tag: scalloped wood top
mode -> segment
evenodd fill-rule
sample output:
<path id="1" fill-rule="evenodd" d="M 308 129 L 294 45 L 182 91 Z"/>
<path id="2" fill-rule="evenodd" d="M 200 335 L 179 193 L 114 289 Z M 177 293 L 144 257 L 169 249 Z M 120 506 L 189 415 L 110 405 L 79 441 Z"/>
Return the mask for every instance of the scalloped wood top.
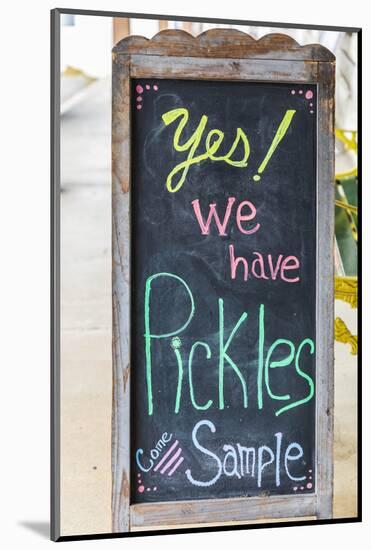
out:
<path id="1" fill-rule="evenodd" d="M 328 49 L 319 44 L 313 44 L 301 46 L 292 38 L 283 34 L 268 34 L 257 40 L 246 33 L 235 29 L 212 29 L 204 32 L 196 37 L 183 30 L 166 29 L 156 34 L 151 40 L 141 36 L 130 36 L 120 41 L 113 49 L 113 53 L 117 55 L 132 55 L 137 54 L 186 57 L 225 58 L 246 59 L 281 59 L 303 61 L 313 61 L 332 62 L 336 59 Z"/>

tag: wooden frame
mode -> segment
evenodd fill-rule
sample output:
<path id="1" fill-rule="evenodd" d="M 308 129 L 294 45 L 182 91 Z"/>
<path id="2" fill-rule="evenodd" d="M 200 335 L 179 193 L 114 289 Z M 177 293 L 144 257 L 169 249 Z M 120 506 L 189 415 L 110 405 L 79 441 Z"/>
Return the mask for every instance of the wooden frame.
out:
<path id="1" fill-rule="evenodd" d="M 136 529 L 218 522 L 244 521 L 261 519 L 315 516 L 319 519 L 332 518 L 333 480 L 333 276 L 334 156 L 334 94 L 335 60 L 331 52 L 319 45 L 300 46 L 290 37 L 280 34 L 268 35 L 257 41 L 243 32 L 227 29 L 214 29 L 195 38 L 183 30 L 164 30 L 150 40 L 133 36 L 122 40 L 113 50 L 112 190 L 113 294 L 113 407 L 112 430 L 112 469 L 113 483 L 112 504 L 113 532 L 127 532 Z M 170 78 L 265 82 L 302 83 L 317 85 L 318 101 L 317 130 L 317 263 L 316 286 L 316 491 L 313 495 L 297 495 L 151 503 L 130 505 L 130 221 L 130 78 Z"/>

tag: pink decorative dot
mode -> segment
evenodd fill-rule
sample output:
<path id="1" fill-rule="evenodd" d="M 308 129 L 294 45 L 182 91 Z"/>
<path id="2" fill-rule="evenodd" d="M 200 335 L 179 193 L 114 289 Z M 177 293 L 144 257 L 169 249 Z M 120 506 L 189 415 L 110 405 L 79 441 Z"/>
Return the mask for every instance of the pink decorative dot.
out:
<path id="1" fill-rule="evenodd" d="M 137 93 L 141 94 L 143 91 L 143 87 L 141 85 L 137 85 L 136 88 Z"/>
<path id="2" fill-rule="evenodd" d="M 291 90 L 291 94 L 294 95 L 296 93 L 295 90 Z"/>
<path id="3" fill-rule="evenodd" d="M 142 101 L 142 97 L 140 96 L 138 96 L 136 100 L 138 101 L 136 102 L 141 102 Z"/>
<path id="4" fill-rule="evenodd" d="M 309 476 L 310 481 L 312 478 L 312 476 Z"/>
<path id="5" fill-rule="evenodd" d="M 142 485 L 141 484 L 138 488 L 138 492 L 141 493 L 143 493 L 145 489 L 146 488 Z"/>
<path id="6" fill-rule="evenodd" d="M 158 91 L 158 86 L 156 85 L 154 85 L 153 88 L 155 91 Z"/>
<path id="7" fill-rule="evenodd" d="M 152 490 L 148 487 L 147 490 L 147 492 Z"/>
<path id="8" fill-rule="evenodd" d="M 142 109 L 142 105 L 141 104 L 137 104 L 137 110 L 141 110 Z"/>
<path id="9" fill-rule="evenodd" d="M 307 483 L 306 487 L 308 488 L 306 489 L 311 489 L 313 485 L 311 484 L 313 483 Z"/>
<path id="10" fill-rule="evenodd" d="M 304 490 L 304 487 L 302 486 L 301 485 L 300 490 Z"/>
<path id="11" fill-rule="evenodd" d="M 157 491 L 157 486 L 156 486 L 152 489 L 155 491 Z"/>
<path id="12" fill-rule="evenodd" d="M 313 103 L 308 104 L 311 106 L 309 107 L 313 107 Z"/>
<path id="13" fill-rule="evenodd" d="M 150 90 L 150 85 L 146 84 L 148 85 L 145 86 L 146 90 Z"/>
<path id="14" fill-rule="evenodd" d="M 308 90 L 305 95 L 306 99 L 312 99 L 313 97 L 313 91 L 309 90 Z"/>
<path id="15" fill-rule="evenodd" d="M 307 470 L 310 472 L 308 473 L 312 473 L 312 469 Z"/>
<path id="16" fill-rule="evenodd" d="M 299 94 L 303 94 L 303 90 L 299 90 Z"/>
<path id="17" fill-rule="evenodd" d="M 292 490 L 297 491 L 298 487 L 297 488 L 296 486 L 292 488 L 294 489 Z"/>
<path id="18" fill-rule="evenodd" d="M 140 472 L 139 474 L 138 472 L 137 477 L 140 478 L 141 476 Z"/>
<path id="19" fill-rule="evenodd" d="M 310 110 L 310 114 L 313 114 L 315 112 L 312 110 Z"/>

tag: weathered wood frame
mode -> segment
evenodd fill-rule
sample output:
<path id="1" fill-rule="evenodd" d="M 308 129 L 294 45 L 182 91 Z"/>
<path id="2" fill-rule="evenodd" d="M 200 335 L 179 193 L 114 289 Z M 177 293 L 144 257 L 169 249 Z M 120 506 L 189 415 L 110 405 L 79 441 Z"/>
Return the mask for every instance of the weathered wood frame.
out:
<path id="1" fill-rule="evenodd" d="M 112 428 L 112 532 L 127 532 L 137 528 L 149 528 L 195 524 L 311 516 L 321 519 L 332 518 L 333 482 L 333 299 L 334 185 L 334 99 L 335 59 L 331 52 L 317 44 L 300 47 L 291 37 L 279 34 L 268 35 L 257 41 L 245 33 L 228 29 L 214 29 L 206 32 L 195 38 L 183 31 L 164 30 L 150 40 L 134 36 L 123 39 L 113 50 L 112 159 L 112 227 L 113 265 L 112 269 L 113 315 L 113 405 Z M 313 84 L 317 86 L 317 199 L 316 352 L 316 494 L 186 501 L 138 504 L 130 505 L 130 255 L 131 239 L 130 216 L 131 159 L 130 136 L 130 115 L 131 107 L 130 82 L 132 78 L 164 78 L 200 80 L 217 80 Z"/>

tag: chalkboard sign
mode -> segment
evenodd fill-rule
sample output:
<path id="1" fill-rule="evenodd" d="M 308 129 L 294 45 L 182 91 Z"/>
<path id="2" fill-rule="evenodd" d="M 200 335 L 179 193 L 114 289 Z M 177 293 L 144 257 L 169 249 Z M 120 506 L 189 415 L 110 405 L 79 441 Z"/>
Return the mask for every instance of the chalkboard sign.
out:
<path id="1" fill-rule="evenodd" d="M 118 531 L 130 529 L 130 525 L 183 524 L 185 506 L 189 523 L 200 521 L 200 505 L 218 521 L 299 515 L 331 516 L 331 432 L 332 428 L 331 299 L 331 108 L 323 103 L 331 99 L 332 62 L 320 59 L 315 66 L 303 63 L 306 51 L 285 37 L 274 38 L 277 59 L 262 67 L 263 49 L 244 49 L 248 65 L 230 61 L 237 33 L 222 33 L 229 74 L 214 64 L 199 67 L 204 55 L 204 43 L 192 46 L 201 50 L 195 60 L 185 56 L 166 68 L 165 59 L 156 55 L 157 65 L 141 42 L 123 41 L 121 58 L 115 50 L 114 74 L 118 104 L 114 102 L 114 144 L 114 298 L 114 378 L 114 525 Z M 153 39 L 154 56 L 160 47 L 173 53 L 175 32 Z M 220 57 L 221 40 L 217 40 L 214 58 Z M 317 57 L 331 54 L 317 46 Z M 131 55 L 131 75 L 125 61 Z M 121 482 L 119 495 L 115 490 L 117 479 Z M 122 452 L 122 462 L 117 461 L 117 452 Z"/>

